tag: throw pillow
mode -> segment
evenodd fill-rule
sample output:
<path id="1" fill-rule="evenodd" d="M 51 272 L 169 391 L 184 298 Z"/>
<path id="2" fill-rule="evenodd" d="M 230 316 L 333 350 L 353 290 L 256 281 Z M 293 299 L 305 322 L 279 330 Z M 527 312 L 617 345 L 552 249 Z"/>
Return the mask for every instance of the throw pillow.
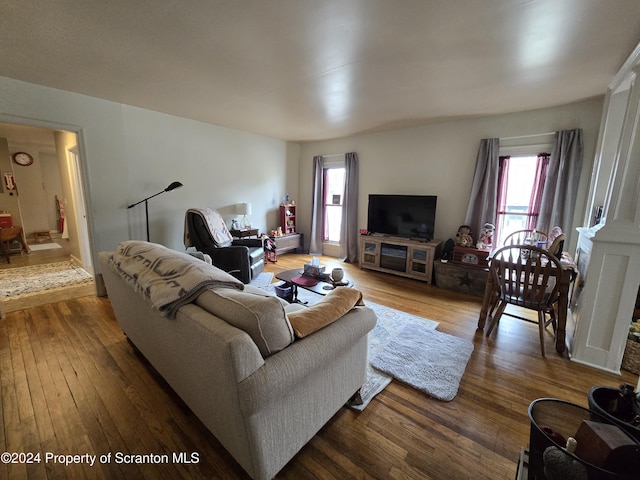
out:
<path id="1" fill-rule="evenodd" d="M 356 289 L 343 287 L 340 287 L 333 290 L 317 303 L 308 308 L 286 313 L 289 321 L 297 337 L 302 338 L 307 336 L 315 332 L 339 319 L 356 306 L 360 305 L 364 305 L 362 293 Z"/>
<path id="2" fill-rule="evenodd" d="M 286 317 L 283 306 L 279 300 L 274 296 L 243 292 L 231 289 L 221 288 L 219 289 L 210 289 L 202 293 L 196 300 L 197 305 L 235 327 L 243 330 L 250 336 L 265 358 L 285 348 L 293 342 L 294 338 L 293 331 Z"/>

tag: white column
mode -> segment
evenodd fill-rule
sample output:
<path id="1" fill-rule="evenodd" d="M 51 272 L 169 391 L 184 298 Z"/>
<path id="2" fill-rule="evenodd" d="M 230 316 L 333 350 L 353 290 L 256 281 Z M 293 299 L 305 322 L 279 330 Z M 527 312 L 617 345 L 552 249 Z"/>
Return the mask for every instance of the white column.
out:
<path id="1" fill-rule="evenodd" d="M 572 360 L 609 371 L 619 373 L 640 280 L 640 129 L 640 86 L 638 82 L 638 72 L 640 68 L 637 63 L 629 69 L 624 88 L 630 88 L 621 130 L 609 132 L 618 144 L 609 177 L 602 224 L 595 228 L 578 229 L 580 233 L 577 256 L 581 273 L 585 275 L 583 288 L 574 309 L 575 329 L 570 340 L 570 354 Z M 596 169 L 607 159 L 599 158 Z M 600 145 L 607 145 L 607 140 L 600 138 Z"/>

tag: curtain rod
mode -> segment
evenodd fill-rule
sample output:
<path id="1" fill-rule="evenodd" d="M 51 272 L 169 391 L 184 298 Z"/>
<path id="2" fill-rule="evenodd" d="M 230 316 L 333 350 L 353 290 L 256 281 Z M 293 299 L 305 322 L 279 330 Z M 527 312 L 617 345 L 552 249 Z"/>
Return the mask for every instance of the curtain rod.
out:
<path id="1" fill-rule="evenodd" d="M 322 156 L 324 158 L 330 157 L 345 156 L 344 152 L 343 154 L 337 154 L 323 155 L 319 155 Z"/>
<path id="2" fill-rule="evenodd" d="M 521 139 L 535 137 L 554 135 L 557 132 L 549 132 L 547 133 L 535 134 L 519 136 L 507 137 L 500 137 L 499 140 L 506 140 Z"/>

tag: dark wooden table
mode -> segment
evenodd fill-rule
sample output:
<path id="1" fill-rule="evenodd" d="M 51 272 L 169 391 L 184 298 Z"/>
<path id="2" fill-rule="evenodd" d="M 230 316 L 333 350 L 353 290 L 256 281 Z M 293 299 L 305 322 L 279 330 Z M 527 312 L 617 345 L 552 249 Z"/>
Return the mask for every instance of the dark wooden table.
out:
<path id="1" fill-rule="evenodd" d="M 231 235 L 236 238 L 243 238 L 255 236 L 258 237 L 259 233 L 259 229 L 243 229 L 237 230 L 231 229 L 233 230 L 230 230 Z"/>
<path id="2" fill-rule="evenodd" d="M 293 286 L 293 294 L 294 302 L 297 301 L 297 288 L 300 287 L 323 296 L 327 294 L 336 287 L 330 280 L 323 280 L 319 278 L 306 275 L 304 275 L 302 267 L 297 269 L 288 270 L 275 274 L 275 278 Z M 313 285 L 309 284 L 297 283 L 293 280 L 297 277 L 301 277 L 306 280 L 314 280 L 318 282 Z M 353 287 L 353 281 L 345 278 L 339 286 Z"/>

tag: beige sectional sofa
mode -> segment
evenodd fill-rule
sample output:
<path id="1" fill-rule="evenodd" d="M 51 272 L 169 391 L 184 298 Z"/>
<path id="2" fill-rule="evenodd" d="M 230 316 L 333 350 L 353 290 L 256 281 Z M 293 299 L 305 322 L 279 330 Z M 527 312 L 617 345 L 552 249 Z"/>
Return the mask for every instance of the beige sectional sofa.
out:
<path id="1" fill-rule="evenodd" d="M 99 253 L 102 274 L 117 320 L 124 333 L 252 478 L 262 480 L 274 477 L 287 463 L 350 398 L 364 382 L 367 359 L 367 334 L 375 326 L 376 316 L 368 307 L 351 308 L 336 321 L 303 338 L 295 338 L 287 316 L 288 310 L 302 307 L 288 305 L 280 299 L 250 286 L 206 287 L 176 309 L 173 316 L 151 304 L 147 294 L 132 283 L 132 276 L 122 275 L 115 260 L 119 251 Z M 151 245 L 165 256 L 172 255 L 170 273 L 175 274 L 174 265 L 202 268 L 205 263 L 188 255 Z M 161 271 L 162 261 L 155 261 L 153 269 Z"/>

